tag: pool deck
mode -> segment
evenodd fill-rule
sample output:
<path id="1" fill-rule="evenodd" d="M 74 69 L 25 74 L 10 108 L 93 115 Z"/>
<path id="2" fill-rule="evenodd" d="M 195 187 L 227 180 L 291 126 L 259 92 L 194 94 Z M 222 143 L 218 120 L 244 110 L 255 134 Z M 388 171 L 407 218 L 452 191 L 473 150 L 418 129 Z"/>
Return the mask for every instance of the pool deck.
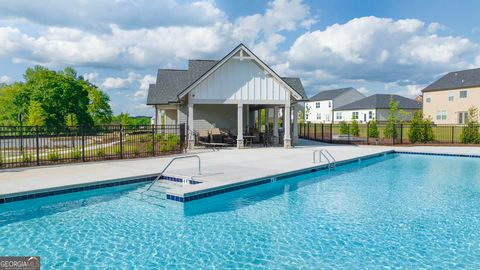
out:
<path id="1" fill-rule="evenodd" d="M 202 164 L 202 171 L 199 175 L 197 161 L 192 159 L 176 160 L 165 174 L 169 176 L 192 179 L 203 183 L 195 185 L 186 185 L 168 190 L 168 194 L 184 197 L 202 193 L 208 191 L 266 178 L 269 178 L 294 171 L 298 171 L 325 165 L 326 163 L 312 163 L 312 152 L 316 149 L 326 149 L 331 152 L 338 162 L 370 156 L 392 151 L 456 154 L 480 155 L 480 147 L 455 147 L 423 146 L 407 147 L 373 146 L 333 145 L 302 140 L 298 146 L 292 149 L 274 148 L 255 148 L 238 150 L 234 149 L 224 149 L 214 152 L 210 150 L 194 150 L 187 153 L 200 155 Z M 161 157 L 71 164 L 45 167 L 36 167 L 9 169 L 0 170 L 0 198 L 6 198 L 34 192 L 40 192 L 80 186 L 103 182 L 116 181 L 154 175 L 158 174 L 174 156 Z"/>

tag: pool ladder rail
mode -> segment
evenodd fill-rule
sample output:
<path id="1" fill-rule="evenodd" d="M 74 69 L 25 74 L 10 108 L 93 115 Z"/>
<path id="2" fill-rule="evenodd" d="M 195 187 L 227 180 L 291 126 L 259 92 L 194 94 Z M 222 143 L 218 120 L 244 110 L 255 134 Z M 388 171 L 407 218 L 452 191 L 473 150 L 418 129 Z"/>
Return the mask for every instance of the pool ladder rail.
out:
<path id="1" fill-rule="evenodd" d="M 183 159 L 194 158 L 198 159 L 198 174 L 201 175 L 201 160 L 199 156 L 197 155 L 188 155 L 186 156 L 181 156 L 172 158 L 170 161 L 158 175 L 152 182 L 147 189 L 143 192 L 142 193 L 148 192 L 154 185 L 157 181 L 161 179 L 164 173 L 175 160 Z"/>
<path id="2" fill-rule="evenodd" d="M 313 151 L 313 163 L 317 163 L 316 160 L 317 153 L 318 153 L 319 161 L 320 162 L 322 162 L 322 155 L 327 161 L 329 170 L 331 168 L 336 168 L 336 161 L 334 157 L 328 150 L 324 149 L 318 149 Z"/>

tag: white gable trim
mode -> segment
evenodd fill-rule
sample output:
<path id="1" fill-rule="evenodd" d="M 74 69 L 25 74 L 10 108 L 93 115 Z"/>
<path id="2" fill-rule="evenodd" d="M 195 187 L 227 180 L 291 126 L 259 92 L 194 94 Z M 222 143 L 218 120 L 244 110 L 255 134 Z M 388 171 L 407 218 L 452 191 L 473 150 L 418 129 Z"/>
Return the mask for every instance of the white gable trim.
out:
<path id="1" fill-rule="evenodd" d="M 259 65 L 267 72 L 273 77 L 291 93 L 295 99 L 300 100 L 302 99 L 301 95 L 297 92 L 280 77 L 268 66 L 262 61 L 245 46 L 242 44 L 240 44 L 211 69 L 203 75 L 196 81 L 184 90 L 178 95 L 179 99 L 183 98 L 185 96 L 208 77 L 212 74 L 217 70 L 230 59 L 233 57 L 239 59 L 247 59 L 255 61 Z M 242 50 L 246 51 L 250 56 L 243 56 L 243 52 Z M 240 50 L 240 57 L 234 57 L 234 55 Z"/>

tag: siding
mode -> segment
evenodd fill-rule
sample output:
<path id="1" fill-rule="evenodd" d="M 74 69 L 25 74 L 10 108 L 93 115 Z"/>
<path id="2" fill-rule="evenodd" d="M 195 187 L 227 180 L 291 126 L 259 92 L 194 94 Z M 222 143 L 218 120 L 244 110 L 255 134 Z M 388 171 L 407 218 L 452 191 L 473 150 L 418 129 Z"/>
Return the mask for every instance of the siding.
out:
<path id="1" fill-rule="evenodd" d="M 291 93 L 280 83 L 270 75 L 265 73 L 263 69 L 251 60 L 245 60 L 241 61 L 237 59 L 231 59 L 198 85 L 192 92 L 195 97 L 194 103 L 204 101 L 209 101 L 213 100 L 220 101 L 257 101 L 261 100 L 265 103 L 269 101 L 288 101 Z"/>

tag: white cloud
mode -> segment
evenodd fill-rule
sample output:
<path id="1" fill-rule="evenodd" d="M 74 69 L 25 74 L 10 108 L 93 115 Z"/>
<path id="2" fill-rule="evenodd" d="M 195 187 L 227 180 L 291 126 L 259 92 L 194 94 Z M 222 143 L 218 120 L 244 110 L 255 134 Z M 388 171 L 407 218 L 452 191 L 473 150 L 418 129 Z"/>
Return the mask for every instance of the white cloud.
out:
<path id="1" fill-rule="evenodd" d="M 99 75 L 99 73 L 97 72 L 89 72 L 91 73 L 87 73 L 83 74 L 84 79 L 85 79 L 91 82 L 95 82 Z"/>
<path id="2" fill-rule="evenodd" d="M 130 85 L 137 80 L 139 75 L 133 72 L 128 72 L 128 77 L 124 78 L 118 77 L 106 77 L 102 84 L 102 87 L 106 89 L 118 89 L 125 88 Z"/>
<path id="3" fill-rule="evenodd" d="M 156 82 L 156 78 L 153 76 L 149 74 L 147 74 L 141 79 L 140 80 L 140 85 L 139 89 L 135 92 L 134 97 L 135 99 L 140 100 L 144 100 L 147 96 L 149 85 L 154 83 Z"/>
<path id="4" fill-rule="evenodd" d="M 214 1 L 206 0 L 199 0 L 192 2 L 179 1 L 175 0 L 153 1 L 146 0 L 126 1 L 99 0 L 93 1 L 76 0 L 66 1 L 44 0 L 40 1 L 18 0 L 14 1 L 0 1 L 0 17 L 4 19 L 17 20 L 21 19 L 47 26 L 57 26 L 105 32 L 109 31 L 109 25 L 115 24 L 125 29 L 148 28 L 156 28 L 160 26 L 210 25 L 226 18 L 224 12 L 217 8 Z"/>
<path id="5" fill-rule="evenodd" d="M 415 19 L 394 20 L 389 18 L 364 17 L 351 20 L 344 24 L 334 24 L 325 29 L 306 33 L 297 38 L 288 52 L 288 63 L 290 68 L 295 71 L 322 70 L 341 80 L 363 80 L 387 83 L 394 82 L 404 85 L 426 83 L 447 70 L 469 68 L 473 62 L 473 55 L 480 53 L 480 45 L 465 38 L 452 36 L 440 36 L 436 34 L 428 34 L 422 21 Z M 440 27 L 430 25 L 430 28 Z"/>
<path id="6" fill-rule="evenodd" d="M 5 75 L 3 76 L 1 76 L 0 79 L 0 83 L 9 83 L 11 81 L 10 77 L 9 77 Z"/>

